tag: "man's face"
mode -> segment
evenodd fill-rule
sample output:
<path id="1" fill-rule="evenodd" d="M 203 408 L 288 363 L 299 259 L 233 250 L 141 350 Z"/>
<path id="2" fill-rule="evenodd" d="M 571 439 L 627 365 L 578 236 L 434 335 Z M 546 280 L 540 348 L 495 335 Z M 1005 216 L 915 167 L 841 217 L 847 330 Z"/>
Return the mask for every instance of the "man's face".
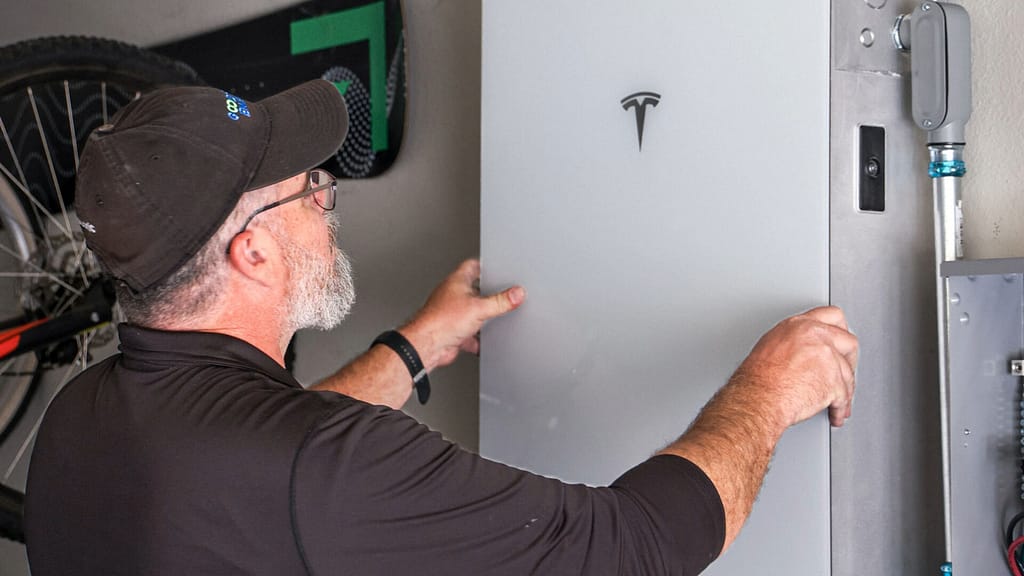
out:
<path id="1" fill-rule="evenodd" d="M 349 313 L 355 297 L 350 263 L 345 255 L 336 245 L 337 220 L 334 213 L 326 213 L 325 217 L 331 238 L 330 254 L 326 256 L 313 250 L 309 250 L 296 242 L 291 246 L 286 246 L 285 261 L 289 267 L 293 281 L 290 287 L 290 296 L 288 304 L 288 319 L 293 329 L 312 328 L 327 330 L 338 325 Z"/>
<path id="2" fill-rule="evenodd" d="M 293 330 L 305 328 L 330 329 L 338 325 L 346 316 L 350 310 L 355 297 L 350 263 L 345 255 L 337 246 L 337 233 L 339 226 L 336 212 L 324 212 L 317 207 L 310 197 L 296 203 L 294 217 L 289 217 L 285 226 L 273 233 L 282 248 L 284 260 L 290 272 L 291 279 L 285 310 L 288 326 Z M 293 193 L 306 184 L 303 178 L 299 186 L 288 186 L 289 193 Z"/>

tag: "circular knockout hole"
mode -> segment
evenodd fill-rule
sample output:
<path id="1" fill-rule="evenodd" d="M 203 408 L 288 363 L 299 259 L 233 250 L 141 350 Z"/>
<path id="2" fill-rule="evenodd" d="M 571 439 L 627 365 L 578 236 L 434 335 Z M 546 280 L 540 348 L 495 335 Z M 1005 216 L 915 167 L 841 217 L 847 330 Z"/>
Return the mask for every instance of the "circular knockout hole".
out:
<path id="1" fill-rule="evenodd" d="M 870 47 L 874 44 L 875 40 L 875 33 L 870 29 L 866 28 L 861 31 L 860 37 L 860 41 L 864 47 Z"/>

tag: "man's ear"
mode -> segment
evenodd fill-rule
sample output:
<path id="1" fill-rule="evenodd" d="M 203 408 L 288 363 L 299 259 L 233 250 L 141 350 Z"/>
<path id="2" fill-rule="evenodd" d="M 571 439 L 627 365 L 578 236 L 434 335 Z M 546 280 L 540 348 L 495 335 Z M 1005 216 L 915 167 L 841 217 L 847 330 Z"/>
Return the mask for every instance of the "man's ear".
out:
<path id="1" fill-rule="evenodd" d="M 262 229 L 258 228 L 245 230 L 234 237 L 231 242 L 228 255 L 231 266 L 242 275 L 264 285 L 268 285 L 274 282 L 279 270 L 277 264 L 279 249 L 272 235 Z"/>

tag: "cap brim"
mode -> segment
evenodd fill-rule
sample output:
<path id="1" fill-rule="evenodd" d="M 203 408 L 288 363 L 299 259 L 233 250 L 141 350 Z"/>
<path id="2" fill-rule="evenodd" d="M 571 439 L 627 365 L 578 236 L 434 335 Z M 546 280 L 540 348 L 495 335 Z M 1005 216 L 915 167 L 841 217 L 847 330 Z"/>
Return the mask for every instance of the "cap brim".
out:
<path id="1" fill-rule="evenodd" d="M 262 188 L 318 166 L 339 150 L 347 134 L 349 123 L 346 104 L 339 90 L 330 82 L 318 79 L 300 85 L 257 102 L 265 111 L 270 121 L 270 130 L 266 151 L 245 191 Z"/>

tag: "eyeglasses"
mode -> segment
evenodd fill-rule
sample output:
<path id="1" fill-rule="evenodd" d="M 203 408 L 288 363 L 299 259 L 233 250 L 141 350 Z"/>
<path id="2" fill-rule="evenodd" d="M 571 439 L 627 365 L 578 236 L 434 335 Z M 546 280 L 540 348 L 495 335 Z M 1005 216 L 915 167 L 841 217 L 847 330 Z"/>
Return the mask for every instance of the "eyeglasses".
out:
<path id="1" fill-rule="evenodd" d="M 314 169 L 309 172 L 306 189 L 264 206 L 254 211 L 246 220 L 235 236 L 245 231 L 248 226 L 256 216 L 271 209 L 293 201 L 302 199 L 308 196 L 313 196 L 314 201 L 323 211 L 331 211 L 335 208 L 337 189 L 337 182 L 335 177 L 325 170 L 321 169 Z M 231 243 L 234 239 L 234 236 L 227 246 L 226 253 L 230 254 Z"/>

